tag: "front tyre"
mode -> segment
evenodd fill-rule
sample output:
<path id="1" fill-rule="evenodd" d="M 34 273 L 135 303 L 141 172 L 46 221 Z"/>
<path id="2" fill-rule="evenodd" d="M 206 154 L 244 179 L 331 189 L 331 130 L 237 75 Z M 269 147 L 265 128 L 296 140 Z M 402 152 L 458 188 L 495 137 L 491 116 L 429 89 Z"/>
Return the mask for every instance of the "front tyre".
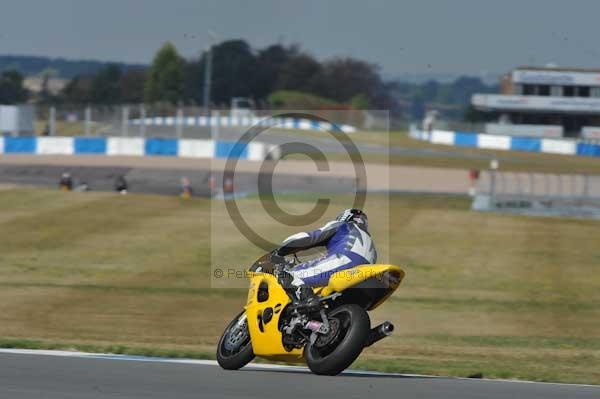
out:
<path id="1" fill-rule="evenodd" d="M 318 337 L 314 344 L 307 344 L 304 351 L 304 356 L 308 366 L 313 373 L 320 375 L 338 375 L 353 363 L 360 354 L 366 343 L 370 330 L 370 320 L 366 311 L 358 305 L 351 304 L 341 306 L 330 312 L 327 317 L 330 325 L 330 333 Z"/>
<path id="2" fill-rule="evenodd" d="M 226 328 L 220 339 L 217 350 L 217 359 L 218 363 L 223 369 L 230 370 L 236 370 L 242 368 L 254 359 L 254 355 L 249 333 L 247 318 L 244 311 L 232 320 L 232 321 Z"/>

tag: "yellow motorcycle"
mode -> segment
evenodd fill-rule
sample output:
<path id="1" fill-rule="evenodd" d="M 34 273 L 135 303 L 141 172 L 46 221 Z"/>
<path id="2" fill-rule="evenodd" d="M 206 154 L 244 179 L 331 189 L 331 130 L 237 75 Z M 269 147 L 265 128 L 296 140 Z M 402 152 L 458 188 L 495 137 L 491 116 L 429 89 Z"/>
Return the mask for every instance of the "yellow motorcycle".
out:
<path id="1" fill-rule="evenodd" d="M 306 303 L 296 303 L 278 282 L 276 270 L 283 265 L 274 264 L 271 254 L 266 254 L 255 262 L 248 272 L 250 279 L 250 287 L 245 308 L 226 328 L 218 343 L 217 358 L 220 367 L 229 370 L 237 370 L 250 362 L 257 356 L 273 361 L 293 363 L 306 363 L 313 373 L 321 375 L 337 375 L 351 365 L 365 348 L 390 335 L 394 328 L 393 323 L 385 322 L 371 329 L 370 320 L 367 312 L 376 308 L 388 299 L 400 284 L 405 274 L 400 267 L 392 265 L 363 265 L 335 273 L 330 278 L 327 286 L 313 289 L 319 300 Z"/>

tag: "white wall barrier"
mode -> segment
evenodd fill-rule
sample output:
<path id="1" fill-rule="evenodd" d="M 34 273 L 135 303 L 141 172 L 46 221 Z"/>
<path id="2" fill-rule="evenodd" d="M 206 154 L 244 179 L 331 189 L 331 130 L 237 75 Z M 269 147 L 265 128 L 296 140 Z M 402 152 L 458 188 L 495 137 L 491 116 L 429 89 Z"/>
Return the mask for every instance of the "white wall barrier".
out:
<path id="1" fill-rule="evenodd" d="M 509 150 L 511 146 L 511 138 L 507 136 L 503 136 L 483 134 L 478 134 L 478 148 L 490 149 Z"/>
<path id="2" fill-rule="evenodd" d="M 71 137 L 41 137 L 37 139 L 37 153 L 45 155 L 70 155 L 74 154 L 74 139 Z"/>
<path id="3" fill-rule="evenodd" d="M 449 131 L 435 130 L 431 132 L 431 142 L 436 144 L 453 145 L 454 143 L 454 132 Z"/>
<path id="4" fill-rule="evenodd" d="M 179 157 L 200 158 L 212 158 L 215 153 L 215 145 L 214 141 L 210 140 L 202 140 L 184 139 L 179 140 L 178 155 Z"/>
<path id="5" fill-rule="evenodd" d="M 129 138 L 109 137 L 107 144 L 107 155 L 134 156 L 143 156 L 145 153 L 145 140 L 142 138 Z"/>
<path id="6" fill-rule="evenodd" d="M 572 141 L 559 140 L 547 139 L 541 139 L 541 152 L 559 154 L 576 154 L 576 143 Z"/>

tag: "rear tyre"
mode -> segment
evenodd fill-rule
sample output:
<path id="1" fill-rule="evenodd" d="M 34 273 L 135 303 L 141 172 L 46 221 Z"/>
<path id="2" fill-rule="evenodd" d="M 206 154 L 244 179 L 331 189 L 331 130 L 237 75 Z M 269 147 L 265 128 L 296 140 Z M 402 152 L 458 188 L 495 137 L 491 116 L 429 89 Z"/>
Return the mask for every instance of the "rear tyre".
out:
<path id="1" fill-rule="evenodd" d="M 223 369 L 230 370 L 237 370 L 243 367 L 253 360 L 255 356 L 253 350 L 249 333 L 247 319 L 244 311 L 232 320 L 225 330 L 219 341 L 217 351 L 217 359 L 218 363 Z"/>
<path id="2" fill-rule="evenodd" d="M 314 344 L 307 344 L 304 351 L 304 356 L 308 366 L 313 373 L 320 375 L 338 375 L 353 363 L 360 354 L 366 343 L 370 330 L 370 320 L 366 311 L 358 305 L 351 304 L 341 306 L 328 313 L 328 318 L 330 325 L 330 333 L 319 337 Z"/>

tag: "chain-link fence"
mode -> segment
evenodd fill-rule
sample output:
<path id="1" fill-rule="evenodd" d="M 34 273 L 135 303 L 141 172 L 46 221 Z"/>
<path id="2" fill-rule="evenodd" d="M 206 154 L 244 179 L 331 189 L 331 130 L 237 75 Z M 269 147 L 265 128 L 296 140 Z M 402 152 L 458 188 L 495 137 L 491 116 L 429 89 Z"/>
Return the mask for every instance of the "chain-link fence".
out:
<path id="1" fill-rule="evenodd" d="M 480 177 L 477 192 L 492 196 L 497 199 L 528 198 L 555 200 L 567 199 L 594 200 L 600 201 L 600 176 L 579 174 L 556 174 L 521 172 L 483 171 Z"/>
<path id="2" fill-rule="evenodd" d="M 488 211 L 498 211 L 525 214 L 549 216 L 570 216 L 592 218 L 600 218 L 600 175 L 571 174 L 517 173 L 493 171 L 483 171 L 477 185 L 473 206 L 473 210 Z"/>
<path id="3" fill-rule="evenodd" d="M 193 138 L 197 139 L 213 137 L 216 129 L 246 129 L 267 118 L 276 117 L 280 113 L 286 113 L 287 111 L 235 109 L 218 109 L 208 110 L 202 107 L 178 107 L 166 104 L 152 105 L 137 104 L 133 105 L 105 106 L 62 105 L 58 106 L 37 106 L 36 111 L 35 134 L 50 136 L 92 136 Z M 389 119 L 380 113 L 358 110 L 317 110 L 318 116 L 347 130 L 388 130 Z M 304 130 L 320 130 L 319 126 L 312 124 L 309 115 L 306 122 L 277 122 L 274 127 Z"/>

